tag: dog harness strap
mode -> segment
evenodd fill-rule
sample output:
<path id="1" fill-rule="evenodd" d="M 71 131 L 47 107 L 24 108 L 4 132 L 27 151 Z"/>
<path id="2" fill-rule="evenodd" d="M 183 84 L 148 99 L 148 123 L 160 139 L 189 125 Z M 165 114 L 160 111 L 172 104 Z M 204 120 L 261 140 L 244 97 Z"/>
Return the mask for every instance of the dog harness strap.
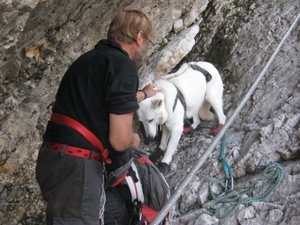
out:
<path id="1" fill-rule="evenodd" d="M 186 111 L 186 103 L 182 93 L 178 88 L 174 85 L 176 87 L 177 91 L 176 99 L 175 100 L 173 106 L 173 112 L 175 109 L 177 104 L 178 98 L 182 104 L 184 108 L 184 111 Z"/>
<path id="2" fill-rule="evenodd" d="M 70 117 L 66 116 L 62 114 L 57 113 L 53 113 L 50 119 L 51 122 L 59 123 L 70 127 L 77 131 L 78 132 L 86 138 L 93 146 L 101 151 L 101 153 L 103 160 L 106 164 L 111 164 L 111 159 L 108 158 L 109 153 L 108 149 L 105 149 L 102 144 L 100 140 L 90 131 L 84 126 L 80 123 L 74 119 Z"/>
<path id="3" fill-rule="evenodd" d="M 178 98 L 178 96 L 176 94 L 175 100 L 173 106 L 173 113 L 175 109 L 177 104 Z"/>
<path id="4" fill-rule="evenodd" d="M 190 64 L 191 68 L 202 73 L 205 77 L 206 78 L 206 82 L 208 82 L 212 79 L 212 75 L 207 71 L 199 66 L 195 64 L 191 64 L 191 66 Z"/>

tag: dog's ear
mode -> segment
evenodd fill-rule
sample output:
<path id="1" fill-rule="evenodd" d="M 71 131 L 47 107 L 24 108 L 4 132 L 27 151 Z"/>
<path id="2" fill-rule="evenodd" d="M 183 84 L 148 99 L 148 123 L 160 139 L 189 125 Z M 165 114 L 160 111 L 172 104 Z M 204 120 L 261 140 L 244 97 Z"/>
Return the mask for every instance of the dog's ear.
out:
<path id="1" fill-rule="evenodd" d="M 162 104 L 162 99 L 155 99 L 151 101 L 152 105 L 150 106 L 154 109 L 160 107 Z"/>

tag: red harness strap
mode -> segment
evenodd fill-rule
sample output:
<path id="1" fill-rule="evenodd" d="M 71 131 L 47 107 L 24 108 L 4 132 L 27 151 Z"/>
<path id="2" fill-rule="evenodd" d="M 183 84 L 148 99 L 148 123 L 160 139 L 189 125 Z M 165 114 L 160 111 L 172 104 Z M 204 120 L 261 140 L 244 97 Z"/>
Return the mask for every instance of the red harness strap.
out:
<path id="1" fill-rule="evenodd" d="M 80 123 L 74 119 L 65 115 L 57 113 L 53 113 L 50 119 L 51 122 L 59 123 L 70 127 L 77 131 L 78 132 L 86 138 L 95 148 L 99 149 L 103 158 L 103 161 L 107 164 L 111 164 L 111 159 L 108 158 L 109 153 L 108 149 L 105 149 L 100 140 L 90 131 L 84 126 Z"/>
<path id="2" fill-rule="evenodd" d="M 145 157 L 141 157 L 136 160 L 140 163 L 154 164 L 153 163 L 153 162 L 149 159 Z"/>
<path id="3" fill-rule="evenodd" d="M 91 151 L 91 150 L 79 148 L 78 147 L 70 146 L 63 144 L 50 142 L 46 142 L 44 141 L 42 145 L 42 147 L 53 150 L 54 151 L 59 152 L 59 153 L 63 151 L 64 153 L 65 154 L 83 158 L 89 159 L 97 161 L 102 161 L 102 155 L 99 153 Z"/>

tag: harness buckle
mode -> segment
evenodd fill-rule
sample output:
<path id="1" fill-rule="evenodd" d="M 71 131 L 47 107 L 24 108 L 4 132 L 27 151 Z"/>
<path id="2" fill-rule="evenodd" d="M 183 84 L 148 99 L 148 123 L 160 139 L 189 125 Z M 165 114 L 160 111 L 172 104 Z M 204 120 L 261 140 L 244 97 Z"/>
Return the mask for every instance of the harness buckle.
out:
<path id="1" fill-rule="evenodd" d="M 89 158 L 90 160 L 93 159 L 95 151 L 94 153 L 94 150 L 91 150 L 91 153 Z"/>

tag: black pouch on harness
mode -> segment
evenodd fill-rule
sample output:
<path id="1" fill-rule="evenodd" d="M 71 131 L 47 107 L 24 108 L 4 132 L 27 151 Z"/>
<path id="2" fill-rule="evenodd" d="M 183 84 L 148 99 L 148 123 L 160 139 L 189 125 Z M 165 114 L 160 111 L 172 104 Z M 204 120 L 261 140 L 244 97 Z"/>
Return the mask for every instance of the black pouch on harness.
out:
<path id="1" fill-rule="evenodd" d="M 106 182 L 106 186 L 115 188 L 124 199 L 126 201 L 128 210 L 130 214 L 130 225 L 142 225 L 150 223 L 161 209 L 168 199 L 170 194 L 169 187 L 165 179 L 158 169 L 149 159 L 147 155 L 141 151 L 137 150 L 134 150 L 134 157 L 126 164 L 115 171 L 110 173 Z M 168 219 L 169 215 L 160 223 L 164 224 Z M 131 196 L 127 196 L 129 192 Z"/>

